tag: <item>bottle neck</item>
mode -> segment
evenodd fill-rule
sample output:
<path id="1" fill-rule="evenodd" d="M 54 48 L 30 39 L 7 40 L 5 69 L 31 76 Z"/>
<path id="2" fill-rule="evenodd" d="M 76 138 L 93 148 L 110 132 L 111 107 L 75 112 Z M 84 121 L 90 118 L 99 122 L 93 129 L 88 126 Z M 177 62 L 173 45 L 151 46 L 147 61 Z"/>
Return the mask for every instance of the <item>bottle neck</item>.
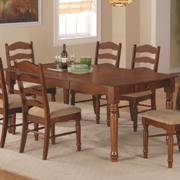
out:
<path id="1" fill-rule="evenodd" d="M 66 46 L 67 45 L 63 44 L 63 50 L 67 51 L 66 50 Z"/>

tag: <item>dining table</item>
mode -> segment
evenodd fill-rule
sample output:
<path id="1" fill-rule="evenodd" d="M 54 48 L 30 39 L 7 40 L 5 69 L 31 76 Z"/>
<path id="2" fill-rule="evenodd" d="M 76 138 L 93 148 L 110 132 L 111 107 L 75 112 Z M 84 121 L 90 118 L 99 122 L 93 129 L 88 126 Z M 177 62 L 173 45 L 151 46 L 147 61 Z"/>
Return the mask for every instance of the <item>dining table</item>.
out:
<path id="1" fill-rule="evenodd" d="M 154 71 L 147 68 L 141 68 L 141 67 L 134 69 L 118 68 L 111 64 L 105 63 L 92 66 L 92 70 L 88 73 L 82 74 L 73 73 L 65 71 L 61 72 L 48 69 L 54 66 L 54 63 L 48 63 L 44 65 L 44 69 L 45 81 L 48 86 L 54 86 L 59 87 L 64 89 L 64 102 L 69 104 L 69 91 L 73 90 L 84 93 L 94 95 L 107 95 L 107 102 L 110 107 L 110 135 L 111 147 L 110 158 L 112 162 L 118 162 L 118 131 L 122 131 L 118 127 L 118 120 L 120 120 L 118 113 L 118 105 L 120 101 L 120 96 L 125 93 L 129 93 L 142 91 L 149 90 L 155 90 L 160 88 L 164 88 L 164 92 L 166 93 L 165 106 L 168 110 L 173 108 L 173 94 L 175 90 L 175 80 L 176 76 L 174 74 L 156 73 Z M 10 85 L 16 78 L 13 70 L 6 70 L 7 84 Z M 99 116 L 95 118 L 100 118 Z"/>

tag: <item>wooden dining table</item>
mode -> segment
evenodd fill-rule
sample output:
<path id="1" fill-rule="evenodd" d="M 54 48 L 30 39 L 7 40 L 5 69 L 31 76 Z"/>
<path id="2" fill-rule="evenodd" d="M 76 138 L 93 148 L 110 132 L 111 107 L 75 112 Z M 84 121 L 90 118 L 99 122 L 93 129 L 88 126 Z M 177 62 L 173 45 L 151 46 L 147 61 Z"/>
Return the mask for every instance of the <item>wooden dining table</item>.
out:
<path id="1" fill-rule="evenodd" d="M 83 93 L 95 95 L 95 94 L 106 95 L 107 97 L 107 101 L 110 107 L 110 130 L 111 150 L 110 155 L 111 161 L 115 162 L 118 161 L 118 104 L 120 101 L 120 95 L 124 93 L 130 93 L 139 91 L 150 90 L 155 90 L 159 88 L 164 88 L 164 92 L 166 93 L 166 98 L 165 103 L 167 109 L 173 109 L 173 94 L 175 90 L 175 75 L 171 74 L 156 73 L 146 68 L 127 69 L 121 68 L 117 68 L 110 64 L 105 64 L 93 65 L 93 71 L 86 74 L 75 74 L 67 72 L 60 72 L 47 69 L 55 65 L 51 63 L 49 64 L 44 64 L 44 69 L 45 77 L 47 85 L 59 87 L 64 89 L 64 99 L 65 103 L 69 103 L 69 91 L 74 90 L 79 91 Z M 7 71 L 7 84 L 10 84 L 15 79 L 15 75 L 13 75 L 12 71 Z"/>

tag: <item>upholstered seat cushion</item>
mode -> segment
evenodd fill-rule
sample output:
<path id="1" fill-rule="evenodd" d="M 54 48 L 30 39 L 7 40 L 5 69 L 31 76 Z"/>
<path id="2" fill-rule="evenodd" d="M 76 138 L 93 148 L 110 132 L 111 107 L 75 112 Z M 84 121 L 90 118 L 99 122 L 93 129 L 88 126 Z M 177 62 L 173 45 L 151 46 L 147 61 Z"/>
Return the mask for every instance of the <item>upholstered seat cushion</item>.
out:
<path id="1" fill-rule="evenodd" d="M 152 94 L 152 91 L 148 90 L 148 91 L 137 92 L 133 93 L 123 94 L 122 97 L 124 96 L 129 97 L 136 97 L 134 98 L 139 97 L 140 97 Z"/>
<path id="2" fill-rule="evenodd" d="M 49 104 L 50 114 L 51 118 L 59 117 L 75 113 L 81 112 L 81 109 L 78 107 L 62 103 L 58 102 L 49 102 Z M 29 114 L 36 116 L 43 117 L 44 117 L 44 110 L 40 108 L 36 107 L 33 107 L 29 109 Z"/>
<path id="3" fill-rule="evenodd" d="M 42 88 L 41 87 L 40 85 L 35 83 L 26 82 L 24 83 L 23 84 L 25 88 L 32 87 L 33 87 L 38 90 Z M 14 89 L 19 91 L 19 89 L 18 84 L 15 84 L 14 87 Z M 48 86 L 47 89 L 50 89 L 55 87 Z"/>
<path id="4" fill-rule="evenodd" d="M 165 109 L 161 110 L 154 110 L 143 113 L 142 116 L 143 117 L 154 120 L 155 121 L 163 123 L 172 125 L 176 124 L 180 124 L 180 111 L 178 110 L 168 110 Z"/>
<path id="5" fill-rule="evenodd" d="M 22 107 L 22 104 L 20 95 L 16 94 L 8 94 L 9 108 L 10 109 L 21 107 Z M 3 108 L 3 102 L 1 98 L 0 101 L 0 108 Z"/>

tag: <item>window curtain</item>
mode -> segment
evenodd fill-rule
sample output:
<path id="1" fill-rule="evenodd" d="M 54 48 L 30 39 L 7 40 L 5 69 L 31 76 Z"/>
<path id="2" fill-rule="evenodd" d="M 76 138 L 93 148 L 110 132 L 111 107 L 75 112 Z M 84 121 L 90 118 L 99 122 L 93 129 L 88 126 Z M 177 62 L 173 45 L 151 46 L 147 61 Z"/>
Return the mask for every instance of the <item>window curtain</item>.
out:
<path id="1" fill-rule="evenodd" d="M 59 1 L 59 14 L 71 14 L 78 13 L 86 11 L 92 11 L 93 9 L 93 4 L 94 0 L 80 0 L 72 1 L 70 0 L 68 3 L 67 0 L 66 0 L 66 2 L 65 2 L 62 0 L 63 1 Z"/>

